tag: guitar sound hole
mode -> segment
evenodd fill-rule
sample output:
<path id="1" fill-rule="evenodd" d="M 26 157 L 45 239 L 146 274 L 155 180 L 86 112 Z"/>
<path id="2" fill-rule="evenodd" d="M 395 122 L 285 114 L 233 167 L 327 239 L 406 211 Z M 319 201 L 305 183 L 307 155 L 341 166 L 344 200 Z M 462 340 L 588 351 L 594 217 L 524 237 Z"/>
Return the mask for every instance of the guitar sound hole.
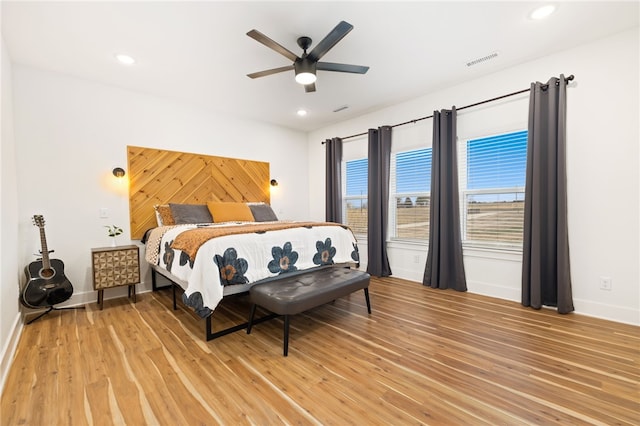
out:
<path id="1" fill-rule="evenodd" d="M 39 274 L 41 278 L 48 279 L 54 276 L 55 275 L 55 271 L 52 269 L 42 269 Z"/>

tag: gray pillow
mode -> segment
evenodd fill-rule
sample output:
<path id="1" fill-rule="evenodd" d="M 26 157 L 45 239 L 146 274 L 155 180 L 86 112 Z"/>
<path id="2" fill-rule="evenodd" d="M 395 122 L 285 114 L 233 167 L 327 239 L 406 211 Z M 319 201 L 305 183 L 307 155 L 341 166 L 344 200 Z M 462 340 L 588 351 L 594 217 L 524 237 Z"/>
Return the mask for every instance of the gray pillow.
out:
<path id="1" fill-rule="evenodd" d="M 278 219 L 276 215 L 269 204 L 249 204 L 249 207 L 253 215 L 256 222 L 277 221 Z"/>
<path id="2" fill-rule="evenodd" d="M 212 223 L 213 219 L 206 204 L 175 204 L 169 203 L 172 214 L 176 224 L 210 223 Z"/>

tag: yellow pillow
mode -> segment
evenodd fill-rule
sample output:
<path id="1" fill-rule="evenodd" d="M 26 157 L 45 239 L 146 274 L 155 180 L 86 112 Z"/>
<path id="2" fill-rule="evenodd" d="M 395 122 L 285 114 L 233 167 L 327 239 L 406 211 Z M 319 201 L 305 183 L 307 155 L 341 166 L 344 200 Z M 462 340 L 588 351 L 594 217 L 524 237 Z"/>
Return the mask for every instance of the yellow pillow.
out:
<path id="1" fill-rule="evenodd" d="M 236 202 L 216 202 L 210 201 L 206 203 L 215 223 L 235 221 L 254 221 L 254 218 L 249 207 L 246 203 Z"/>

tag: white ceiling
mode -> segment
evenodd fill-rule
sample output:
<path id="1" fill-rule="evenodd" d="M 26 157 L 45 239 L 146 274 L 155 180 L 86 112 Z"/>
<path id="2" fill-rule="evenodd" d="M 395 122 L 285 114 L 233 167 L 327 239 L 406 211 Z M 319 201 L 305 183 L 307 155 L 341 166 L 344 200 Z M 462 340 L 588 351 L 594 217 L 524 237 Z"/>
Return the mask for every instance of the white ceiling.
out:
<path id="1" fill-rule="evenodd" d="M 545 21 L 530 21 L 527 14 L 544 2 L 458 2 L 302 2 L 205 2 L 122 1 L 106 2 L 39 2 L 2 0 L 2 33 L 13 62 L 67 74 L 84 79 L 195 104 L 202 107 L 284 126 L 303 131 L 308 131 L 442 88 L 628 29 L 639 25 L 639 2 L 569 2 L 555 1 L 557 12 Z M 249 30 L 256 29 L 297 54 L 301 53 L 295 41 L 300 35 L 310 36 L 316 44 L 343 19 L 356 27 L 321 60 L 371 66 L 369 72 L 363 75 L 319 71 L 315 93 L 305 93 L 303 87 L 295 83 L 293 71 L 252 80 L 245 74 L 291 64 L 289 60 L 245 35 Z M 115 53 L 126 53 L 138 60 L 134 66 L 124 67 L 114 60 Z M 498 51 L 498 58 L 467 68 L 466 62 Z M 300 107 L 310 113 L 302 119 L 295 114 Z M 332 111 L 345 105 L 350 108 L 337 113 Z"/>

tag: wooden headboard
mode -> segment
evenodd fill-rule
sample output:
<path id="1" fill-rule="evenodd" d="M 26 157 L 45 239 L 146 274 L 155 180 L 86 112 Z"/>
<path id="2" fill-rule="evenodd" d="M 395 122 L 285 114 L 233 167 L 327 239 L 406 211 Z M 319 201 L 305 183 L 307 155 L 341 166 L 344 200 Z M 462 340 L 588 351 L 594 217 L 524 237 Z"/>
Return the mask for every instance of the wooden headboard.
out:
<path id="1" fill-rule="evenodd" d="M 132 239 L 140 239 L 146 230 L 157 226 L 153 205 L 172 203 L 204 204 L 208 201 L 251 202 L 270 202 L 270 180 L 269 163 L 139 147 L 127 146 L 128 161 L 130 226 Z"/>

